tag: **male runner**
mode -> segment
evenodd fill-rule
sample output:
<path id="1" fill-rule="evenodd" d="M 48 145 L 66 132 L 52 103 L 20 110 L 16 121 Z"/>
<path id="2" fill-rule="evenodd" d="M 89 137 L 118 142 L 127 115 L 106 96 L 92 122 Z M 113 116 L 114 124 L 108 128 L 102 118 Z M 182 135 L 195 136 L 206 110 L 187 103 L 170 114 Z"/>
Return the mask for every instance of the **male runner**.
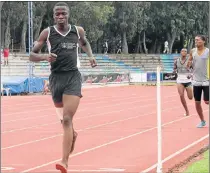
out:
<path id="1" fill-rule="evenodd" d="M 188 116 L 189 116 L 189 109 L 188 109 L 186 101 L 184 95 L 184 91 L 186 90 L 188 98 L 191 100 L 192 100 L 193 96 L 192 86 L 190 77 L 188 76 L 190 75 L 189 72 L 188 68 L 186 67 L 188 60 L 187 53 L 187 49 L 184 49 L 184 47 L 181 51 L 181 57 L 176 60 L 175 59 L 174 66 L 174 72 L 177 72 L 177 84 L 178 94 L 179 92 L 181 102 L 184 108 L 186 113 L 183 115 Z"/>
<path id="2" fill-rule="evenodd" d="M 69 155 L 71 154 L 74 148 L 74 143 L 76 139 L 76 133 L 74 133 L 73 124 L 73 117 L 79 105 L 80 99 L 82 97 L 81 92 L 82 82 L 82 78 L 77 66 L 78 56 L 78 47 L 80 43 L 80 45 L 90 58 L 90 63 L 92 67 L 96 67 L 96 62 L 92 55 L 92 51 L 90 45 L 85 36 L 84 28 L 68 24 L 69 16 L 69 8 L 67 4 L 62 2 L 58 2 L 54 7 L 53 14 L 55 25 L 47 28 L 42 31 L 30 55 L 30 60 L 34 62 L 45 61 L 50 62 L 51 66 L 51 73 L 49 77 L 49 83 L 53 101 L 56 108 L 56 111 L 61 120 L 63 127 L 64 132 L 63 139 L 63 152 L 61 162 L 56 164 L 56 169 L 60 170 L 63 173 L 67 173 Z M 38 54 L 45 42 L 47 42 L 49 54 Z"/>
<path id="3" fill-rule="evenodd" d="M 192 64 L 194 70 L 193 71 L 193 90 L 195 101 L 195 103 L 196 109 L 201 121 L 198 125 L 199 126 L 196 127 L 201 128 L 206 125 L 206 121 L 205 121 L 201 104 L 201 100 L 202 90 L 203 92 L 203 98 L 205 103 L 208 104 L 209 104 L 209 82 L 207 69 L 208 65 L 209 53 L 209 49 L 205 47 L 205 43 L 206 39 L 205 36 L 201 35 L 199 35 L 195 37 L 195 46 L 197 47 L 191 50 L 189 60 L 187 65 L 188 69 Z"/>

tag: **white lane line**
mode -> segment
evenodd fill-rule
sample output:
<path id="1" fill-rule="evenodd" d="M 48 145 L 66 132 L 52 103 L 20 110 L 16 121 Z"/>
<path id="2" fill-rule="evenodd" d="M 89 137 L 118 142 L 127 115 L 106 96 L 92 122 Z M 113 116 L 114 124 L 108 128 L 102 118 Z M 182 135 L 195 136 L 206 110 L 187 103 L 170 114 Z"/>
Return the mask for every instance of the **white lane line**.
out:
<path id="1" fill-rule="evenodd" d="M 157 128 L 158 127 L 152 127 L 154 128 L 150 128 L 146 130 L 138 132 L 128 136 L 120 138 L 116 140 L 111 141 L 107 143 L 105 143 L 101 145 L 99 145 L 95 147 L 87 149 L 77 153 L 71 155 L 70 158 L 87 153 L 91 151 L 93 151 L 100 148 L 105 147 L 112 144 L 122 141 L 126 139 L 128 139 L 135 136 L 139 135 L 143 133 L 145 133 L 149 131 L 151 131 Z M 33 171 L 40 168 L 53 164 L 60 161 L 62 159 L 58 159 L 47 163 L 33 167 L 34 168 L 30 168 L 21 172 L 22 173 Z M 162 124 L 162 127 L 182 120 L 187 119 L 191 117 L 193 117 L 191 116 L 196 114 L 192 114 L 192 115 L 178 119 Z M 205 110 L 204 112 L 205 112 L 209 110 Z"/>
<path id="2" fill-rule="evenodd" d="M 99 149 L 103 147 L 105 147 L 112 144 L 122 141 L 126 139 L 128 139 L 141 134 L 144 133 L 151 131 L 156 129 L 158 127 L 152 127 L 154 128 L 149 128 L 149 129 L 138 132 L 131 135 L 129 135 L 125 137 L 119 138 L 119 139 L 108 142 L 101 145 L 99 145 L 95 147 L 90 148 L 77 153 L 71 155 L 70 158 L 74 157 L 87 153 L 91 151 L 93 151 L 97 149 Z M 36 166 L 32 168 L 30 168 L 21 172 L 22 173 L 33 171 L 40 168 L 53 164 L 60 161 L 62 159 L 56 159 L 58 160 L 54 160 L 50 162 L 48 162 L 44 164 Z M 161 126 L 165 126 L 169 124 L 170 124 L 192 117 L 192 114 L 191 116 L 183 117 L 166 123 Z"/>
<path id="3" fill-rule="evenodd" d="M 144 105 L 131 107 L 126 109 L 123 109 L 115 111 L 107 112 L 103 113 L 95 114 L 88 116 L 84 116 L 76 118 L 73 120 L 78 120 L 86 118 L 94 117 L 100 115 L 104 115 L 112 113 L 119 112 L 126 110 L 138 108 L 143 107 L 147 107 L 155 104 L 146 104 Z M 48 123 L 49 124 L 44 124 L 33 126 L 23 128 L 10 130 L 0 132 L 2 133 L 2 134 L 14 132 L 22 130 L 30 129 L 40 127 L 54 124 L 59 123 L 60 123 L 60 121 L 58 122 L 57 120 L 56 122 Z M 170 103 L 174 101 L 177 101 L 175 100 L 169 100 L 171 101 L 162 102 L 165 103 Z"/>
<path id="4" fill-rule="evenodd" d="M 131 117 L 128 118 L 115 121 L 111 121 L 111 122 L 98 125 L 89 127 L 82 129 L 77 130 L 77 132 L 85 131 L 88 130 L 104 126 L 109 125 L 116 123 L 117 123 L 133 119 L 149 115 L 155 114 L 156 113 L 155 111 L 151 113 L 146 113 L 142 115 L 142 114 L 137 116 Z M 54 135 L 52 136 L 39 139 L 27 142 L 14 145 L 6 147 L 1 148 L 1 150 L 9 149 L 25 145 L 38 142 L 41 141 L 42 141 L 54 138 L 60 136 L 64 135 L 62 134 L 57 134 L 59 135 Z M 172 110 L 177 108 L 180 107 L 180 106 L 176 107 L 173 107 L 161 110 L 163 111 L 163 112 L 168 110 Z M 173 123 L 173 121 L 170 122 Z"/>
<path id="5" fill-rule="evenodd" d="M 0 122 L 3 124 L 7 123 L 14 122 L 21 120 L 35 119 L 37 118 L 49 116 L 53 116 L 51 115 L 43 115 L 42 116 L 30 117 L 17 119 L 13 120 L 5 121 Z M 94 107 L 96 108 L 100 108 L 111 107 L 115 107 L 116 105 L 118 106 L 123 104 L 121 103 L 116 103 L 118 104 L 113 104 L 108 106 Z M 142 103 L 141 100 L 136 101 L 127 103 L 124 104 L 131 104 L 138 103 Z M 128 108 L 126 110 L 135 108 L 136 107 L 144 107 L 144 105 L 142 106 L 136 106 Z M 154 99 L 148 99 L 147 100 L 143 100 L 143 101 L 156 100 Z M 41 110 L 34 110 L 34 112 L 39 112 L 43 110 Z M 82 119 L 84 117 L 78 117 L 80 118 L 76 118 L 78 119 Z M 80 112 L 83 110 L 78 110 L 78 112 Z M 178 101 L 176 100 L 170 100 L 173 101 Z M 114 112 L 113 110 L 112 112 L 108 112 L 110 113 Z M 89 116 L 84 116 L 87 117 L 91 117 Z M 151 104 L 149 105 L 153 105 L 155 104 Z M 52 109 L 54 108 L 50 108 L 48 109 Z M 96 115 L 100 115 L 102 114 L 98 114 Z M 27 111 L 25 111 L 26 112 L 27 114 Z M 29 113 L 30 115 L 30 112 L 28 112 Z M 124 108 L 123 110 L 125 110 Z"/>
<path id="6" fill-rule="evenodd" d="M 169 160 L 185 151 L 190 148 L 202 141 L 208 138 L 209 138 L 209 134 L 207 135 L 206 135 L 190 144 L 183 148 L 170 155 L 163 160 L 162 159 L 162 163 L 164 163 Z M 151 171 L 157 167 L 157 163 L 148 168 L 138 173 L 146 173 Z"/>
<path id="7" fill-rule="evenodd" d="M 119 102 L 123 100 L 131 99 L 136 98 L 138 101 L 137 102 L 142 101 L 156 100 L 155 98 L 151 99 L 147 99 L 141 100 L 143 98 L 148 98 L 148 96 L 144 96 L 140 97 L 128 97 L 124 98 L 123 96 L 120 100 L 112 100 L 113 103 L 113 101 L 115 102 Z M 4 113 L 2 117 L 8 117 L 10 115 L 16 115 L 21 114 L 28 113 L 31 111 L 26 110 L 28 111 L 21 111 L 20 113 L 20 111 L 13 113 Z M 53 110 L 54 107 L 52 105 L 48 105 L 50 106 L 50 108 L 42 109 L 38 109 L 32 111 L 34 112 L 41 112 L 47 110 Z M 121 105 L 122 103 L 118 103 L 119 104 L 114 104 L 106 106 L 100 107 L 102 106 L 94 107 L 96 108 L 111 107 L 115 105 Z M 88 103 L 80 103 L 83 104 L 87 105 L 92 104 L 96 104 L 101 102 L 91 102 L 91 101 Z M 79 109 L 77 112 L 80 112 L 88 109 L 90 109 L 86 107 L 86 108 Z M 177 95 L 170 95 L 172 96 L 162 97 L 164 98 L 168 98 L 176 96 Z M 124 104 L 135 103 L 135 102 L 123 102 L 123 105 Z M 108 101 L 102 104 L 110 103 L 110 101 Z M 38 105 L 37 107 L 39 107 Z"/>

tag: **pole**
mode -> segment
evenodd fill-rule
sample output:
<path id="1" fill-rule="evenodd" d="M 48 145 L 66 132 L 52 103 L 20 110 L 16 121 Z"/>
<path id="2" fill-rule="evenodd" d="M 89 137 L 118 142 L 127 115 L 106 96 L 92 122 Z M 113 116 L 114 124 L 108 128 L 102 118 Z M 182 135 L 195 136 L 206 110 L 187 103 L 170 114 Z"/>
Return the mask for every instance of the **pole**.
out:
<path id="1" fill-rule="evenodd" d="M 161 128 L 162 130 L 161 117 L 161 93 L 160 78 L 160 74 L 161 68 L 159 65 L 157 68 L 157 134 L 158 140 L 157 144 L 158 152 L 158 158 L 157 169 L 157 173 L 162 173 L 162 133 Z"/>
<path id="2" fill-rule="evenodd" d="M 28 38 L 29 46 L 28 44 L 29 53 L 29 55 L 33 46 L 33 17 L 32 19 L 33 13 L 33 4 L 30 0 L 28 3 Z M 29 62 L 29 93 L 32 93 L 32 85 L 33 69 L 33 63 L 31 62 Z"/>
<path id="3" fill-rule="evenodd" d="M 208 20 L 207 18 L 208 22 L 208 46 L 210 50 L 210 0 L 209 2 L 209 6 L 208 4 L 209 9 Z"/>
<path id="4" fill-rule="evenodd" d="M 209 9 L 208 20 L 207 18 L 208 22 L 208 46 L 210 51 L 210 0 L 209 2 L 209 6 L 208 4 Z M 210 77 L 210 58 L 209 56 L 208 63 L 208 74 Z M 209 110 L 210 112 L 210 108 L 209 106 Z M 210 52 L 209 55 L 210 57 Z M 210 90 L 210 85 L 209 88 Z M 210 92 L 209 95 L 210 97 Z M 210 80 L 210 79 L 209 78 L 209 80 Z"/>

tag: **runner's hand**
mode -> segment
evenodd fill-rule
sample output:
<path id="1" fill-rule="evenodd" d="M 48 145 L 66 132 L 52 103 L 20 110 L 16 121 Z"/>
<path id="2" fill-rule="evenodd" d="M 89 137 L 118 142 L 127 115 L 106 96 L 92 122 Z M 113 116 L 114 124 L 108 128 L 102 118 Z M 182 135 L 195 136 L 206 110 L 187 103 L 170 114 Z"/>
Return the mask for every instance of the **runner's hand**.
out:
<path id="1" fill-rule="evenodd" d="M 53 53 L 49 53 L 51 54 L 46 55 L 45 59 L 47 60 L 45 61 L 52 62 L 56 61 L 57 55 Z"/>
<path id="2" fill-rule="evenodd" d="M 97 65 L 95 58 L 91 57 L 89 60 L 92 68 L 96 67 Z"/>
<path id="3" fill-rule="evenodd" d="M 175 70 L 173 70 L 172 74 L 176 74 L 178 72 Z"/>
<path id="4" fill-rule="evenodd" d="M 187 79 L 191 79 L 192 78 L 192 74 L 188 74 L 187 77 Z"/>
<path id="5" fill-rule="evenodd" d="M 187 69 L 193 68 L 192 67 L 192 61 L 188 61 L 187 65 Z"/>

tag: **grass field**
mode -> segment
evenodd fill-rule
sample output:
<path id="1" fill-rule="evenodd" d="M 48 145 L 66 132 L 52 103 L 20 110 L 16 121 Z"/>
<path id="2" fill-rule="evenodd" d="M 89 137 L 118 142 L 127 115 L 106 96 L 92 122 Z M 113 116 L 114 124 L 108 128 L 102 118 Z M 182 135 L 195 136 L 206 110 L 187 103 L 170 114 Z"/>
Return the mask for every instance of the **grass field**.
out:
<path id="1" fill-rule="evenodd" d="M 202 159 L 191 164 L 189 166 L 184 172 L 185 173 L 209 173 L 209 150 L 207 150 L 203 155 Z"/>

